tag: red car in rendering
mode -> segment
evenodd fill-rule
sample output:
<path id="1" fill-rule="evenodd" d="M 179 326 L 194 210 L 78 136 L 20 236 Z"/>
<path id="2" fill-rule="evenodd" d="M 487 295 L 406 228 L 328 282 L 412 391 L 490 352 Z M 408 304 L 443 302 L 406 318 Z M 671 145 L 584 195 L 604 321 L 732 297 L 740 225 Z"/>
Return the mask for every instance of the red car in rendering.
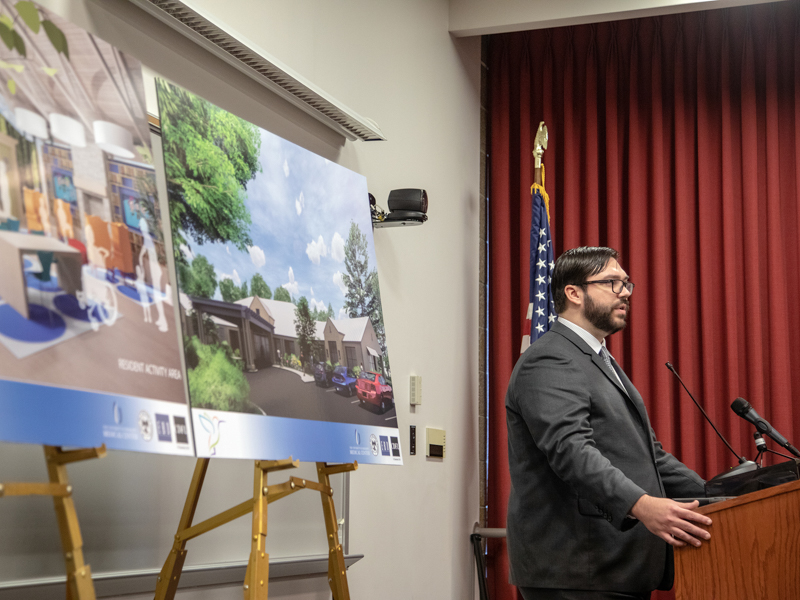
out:
<path id="1" fill-rule="evenodd" d="M 381 374 L 374 372 L 363 371 L 359 373 L 356 383 L 356 392 L 362 407 L 367 403 L 373 404 L 380 407 L 382 412 L 385 412 L 391 408 L 393 404 L 393 396 L 392 387 L 386 383 L 385 379 Z"/>

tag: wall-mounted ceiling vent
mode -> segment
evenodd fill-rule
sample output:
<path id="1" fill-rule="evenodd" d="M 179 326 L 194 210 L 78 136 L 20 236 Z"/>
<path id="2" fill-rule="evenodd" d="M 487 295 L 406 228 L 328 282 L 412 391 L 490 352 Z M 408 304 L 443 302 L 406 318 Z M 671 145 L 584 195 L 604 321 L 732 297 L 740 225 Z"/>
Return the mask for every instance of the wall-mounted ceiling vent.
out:
<path id="1" fill-rule="evenodd" d="M 138 6 L 227 62 L 271 90 L 351 140 L 375 141 L 386 140 L 376 123 L 359 115 L 326 94 L 279 62 L 262 51 L 254 49 L 255 45 L 239 36 L 234 36 L 203 14 L 178 0 L 129 0 Z"/>

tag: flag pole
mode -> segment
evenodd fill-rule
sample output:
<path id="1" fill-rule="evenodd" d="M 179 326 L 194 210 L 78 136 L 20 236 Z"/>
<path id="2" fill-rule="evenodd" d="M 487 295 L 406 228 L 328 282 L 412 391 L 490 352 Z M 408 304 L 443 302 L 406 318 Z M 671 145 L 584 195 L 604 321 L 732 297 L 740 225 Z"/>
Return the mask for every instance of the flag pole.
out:
<path id="1" fill-rule="evenodd" d="M 544 152 L 547 148 L 548 138 L 548 131 L 544 121 L 540 121 L 534 141 L 534 148 L 533 152 L 534 160 L 534 183 L 543 186 L 544 184 L 542 173 L 542 159 Z"/>

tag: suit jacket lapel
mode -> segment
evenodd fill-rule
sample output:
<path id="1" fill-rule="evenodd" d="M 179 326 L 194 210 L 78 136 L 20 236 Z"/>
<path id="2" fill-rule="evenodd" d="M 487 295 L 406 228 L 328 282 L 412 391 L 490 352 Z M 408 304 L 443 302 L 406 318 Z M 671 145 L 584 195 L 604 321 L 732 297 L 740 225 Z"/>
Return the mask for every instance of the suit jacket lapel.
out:
<path id="1" fill-rule="evenodd" d="M 610 373 L 602 357 L 591 349 L 585 341 L 568 327 L 556 321 L 551 328 L 551 330 L 567 338 L 583 352 L 591 357 L 592 362 L 604 375 L 623 394 L 627 401 L 632 404 L 638 415 L 648 440 L 650 436 L 649 427 L 649 421 L 647 417 L 643 401 L 638 392 L 624 372 L 612 357 L 612 365 L 619 376 L 619 380 Z"/>
<path id="2" fill-rule="evenodd" d="M 630 403 L 634 408 L 642 426 L 641 433 L 646 444 L 650 451 L 651 457 L 655 462 L 655 451 L 651 434 L 651 429 L 645 407 L 641 396 L 625 373 L 619 366 L 613 358 L 611 358 L 612 365 L 619 377 L 619 381 L 609 371 L 604 361 L 600 355 L 592 350 L 590 346 L 574 332 L 566 326 L 556 321 L 550 330 L 561 335 L 569 340 L 580 350 L 591 357 L 593 363 L 617 388 L 623 395 L 625 401 Z M 664 495 L 663 483 L 662 484 L 660 474 L 658 478 L 662 494 Z"/>
<path id="3" fill-rule="evenodd" d="M 643 400 L 634 386 L 623 370 L 619 366 L 612 357 L 612 364 L 618 374 L 619 375 L 628 396 L 631 402 L 636 409 L 645 428 L 648 438 L 650 437 L 649 432 L 649 422 Z"/>
<path id="4" fill-rule="evenodd" d="M 610 373 L 606 364 L 602 357 L 597 353 L 590 349 L 589 351 L 593 362 L 612 383 L 624 394 L 630 398 L 630 392 L 620 383 L 622 381 L 621 377 L 619 380 Z M 614 370 L 619 373 L 619 368 Z M 611 365 L 615 364 L 613 361 Z"/>

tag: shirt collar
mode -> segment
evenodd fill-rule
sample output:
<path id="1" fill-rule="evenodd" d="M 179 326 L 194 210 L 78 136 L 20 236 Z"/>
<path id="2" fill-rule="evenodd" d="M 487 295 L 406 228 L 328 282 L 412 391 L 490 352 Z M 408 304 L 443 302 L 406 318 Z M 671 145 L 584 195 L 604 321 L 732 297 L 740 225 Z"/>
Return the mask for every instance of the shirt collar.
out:
<path id="1" fill-rule="evenodd" d="M 602 347 L 606 347 L 605 339 L 601 342 L 598 341 L 596 337 L 583 328 L 576 324 L 561 316 L 558 316 L 558 321 L 570 329 L 574 332 L 589 345 L 593 352 L 599 354 Z"/>

